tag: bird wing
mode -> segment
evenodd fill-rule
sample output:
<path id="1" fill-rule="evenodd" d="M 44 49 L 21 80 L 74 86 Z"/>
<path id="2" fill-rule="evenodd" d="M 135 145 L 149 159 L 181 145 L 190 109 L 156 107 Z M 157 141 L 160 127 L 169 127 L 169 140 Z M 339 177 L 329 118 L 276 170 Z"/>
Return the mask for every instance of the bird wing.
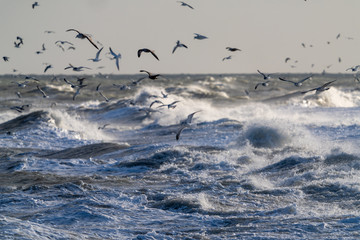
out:
<path id="1" fill-rule="evenodd" d="M 295 84 L 296 82 L 289 80 L 279 77 L 278 79 L 282 81 L 290 82 Z"/>
<path id="2" fill-rule="evenodd" d="M 311 78 L 312 78 L 313 75 L 309 76 L 297 82 L 300 83 L 301 83 Z"/>
<path id="3" fill-rule="evenodd" d="M 96 91 L 99 91 L 100 89 L 101 84 L 100 82 L 96 88 Z"/>
<path id="4" fill-rule="evenodd" d="M 150 51 L 151 55 L 152 54 L 158 61 L 159 59 L 155 53 L 153 52 L 155 51 Z"/>
<path id="5" fill-rule="evenodd" d="M 69 29 L 67 30 L 66 31 L 66 32 L 73 31 L 77 32 L 79 35 L 80 33 L 78 30 L 74 29 Z"/>
<path id="6" fill-rule="evenodd" d="M 186 125 L 182 125 L 178 130 L 176 134 L 176 140 L 179 140 L 181 132 L 187 127 L 189 126 Z"/>
<path id="7" fill-rule="evenodd" d="M 266 77 L 266 75 L 258 70 L 256 71 L 264 77 Z"/>
<path id="8" fill-rule="evenodd" d="M 96 59 L 98 59 L 100 54 L 103 49 L 103 46 L 96 54 Z"/>
<path id="9" fill-rule="evenodd" d="M 85 35 L 84 35 L 87 40 L 97 49 L 99 49 L 97 46 L 92 40 L 89 36 Z"/>
<path id="10" fill-rule="evenodd" d="M 192 121 L 193 116 L 197 113 L 201 111 L 197 111 L 195 112 L 194 112 L 188 115 L 186 122 L 186 123 L 190 124 Z"/>
<path id="11" fill-rule="evenodd" d="M 119 58 L 116 58 L 115 62 L 116 60 L 116 66 L 119 71 Z"/>
<path id="12" fill-rule="evenodd" d="M 140 57 L 142 52 L 145 51 L 143 49 L 139 49 L 137 53 L 137 56 Z"/>
<path id="13" fill-rule="evenodd" d="M 175 52 L 178 47 L 178 45 L 176 45 L 173 49 L 172 54 Z"/>

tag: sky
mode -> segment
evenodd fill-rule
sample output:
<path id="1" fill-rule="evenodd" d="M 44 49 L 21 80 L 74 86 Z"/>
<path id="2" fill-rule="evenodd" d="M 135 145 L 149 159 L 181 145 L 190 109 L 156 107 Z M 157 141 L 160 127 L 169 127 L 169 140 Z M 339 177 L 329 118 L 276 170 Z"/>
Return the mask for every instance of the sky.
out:
<path id="1" fill-rule="evenodd" d="M 0 0 L 2 4 L 0 10 L 1 20 L 0 56 L 9 56 L 9 62 L 0 59 L 0 74 L 10 74 L 16 68 L 18 74 L 42 74 L 47 63 L 53 66 L 45 74 L 75 74 L 71 69 L 64 70 L 69 64 L 91 68 L 79 73 L 84 74 L 137 74 L 142 69 L 155 73 L 180 74 L 213 73 L 254 73 L 259 70 L 265 73 L 316 73 L 324 71 L 332 73 L 346 73 L 347 68 L 360 64 L 360 31 L 357 25 L 360 0 L 186 0 L 194 9 L 182 6 L 180 2 L 173 0 L 38 0 L 39 5 L 32 10 L 32 0 Z M 86 40 L 75 38 L 76 32 L 65 32 L 71 28 L 76 29 L 91 36 L 94 41 L 101 47 L 100 42 L 104 48 L 100 55 L 101 61 L 96 63 L 88 60 L 95 57 L 97 50 Z M 109 47 L 122 55 L 119 72 L 116 68 L 114 60 L 109 59 Z M 62 51 L 55 43 L 58 39 L 73 43 L 76 49 Z M 160 61 L 147 54 L 137 57 L 137 49 L 148 48 L 155 51 Z M 178 39 L 189 48 L 180 48 L 172 55 L 172 51 Z M 24 44 L 19 48 L 13 47 L 17 36 L 23 37 Z M 205 35 L 209 39 L 201 40 L 194 40 L 194 33 Z M 237 47 L 241 52 L 228 52 L 225 47 Z M 46 49 L 41 55 L 34 52 L 41 50 L 43 43 Z M 229 60 L 221 60 L 229 55 L 233 57 Z M 55 31 L 50 34 L 44 31 Z M 289 61 L 285 63 L 287 56 Z"/>

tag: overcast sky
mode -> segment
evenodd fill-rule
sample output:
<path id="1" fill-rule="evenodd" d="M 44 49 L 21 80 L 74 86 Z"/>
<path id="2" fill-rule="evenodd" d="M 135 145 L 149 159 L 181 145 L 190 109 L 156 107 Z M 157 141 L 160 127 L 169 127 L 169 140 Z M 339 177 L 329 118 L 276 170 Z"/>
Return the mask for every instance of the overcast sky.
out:
<path id="1" fill-rule="evenodd" d="M 360 0 L 186 0 L 194 9 L 182 6 L 175 0 L 38 0 L 39 6 L 32 9 L 32 0 L 1 0 L 1 22 L 0 55 L 10 57 L 9 61 L 5 62 L 0 58 L 0 74 L 12 73 L 13 68 L 24 74 L 43 73 L 46 63 L 52 64 L 53 68 L 48 70 L 47 74 L 74 73 L 71 69 L 63 70 L 70 63 L 76 66 L 84 66 L 92 68 L 81 73 L 87 74 L 100 73 L 129 74 L 138 73 L 141 68 L 158 73 L 254 73 L 258 69 L 266 73 L 285 72 L 322 72 L 325 68 L 327 72 L 344 72 L 349 67 L 360 64 L 360 33 L 358 24 Z M 94 41 L 99 41 L 104 47 L 100 56 L 101 62 L 93 63 L 87 59 L 95 57 L 97 51 L 87 40 L 75 39 L 76 32 L 66 32 L 70 27 L 91 35 Z M 116 69 L 114 61 L 108 58 L 109 47 L 122 55 L 120 62 L 120 72 Z M 62 51 L 55 43 L 58 39 L 72 42 L 76 49 Z M 147 54 L 137 58 L 137 51 L 141 48 L 149 48 L 155 51 L 160 61 Z M 179 48 L 174 54 L 170 53 L 178 40 L 187 45 L 189 49 Z M 24 38 L 24 44 L 19 48 L 13 47 L 17 36 Z M 207 40 L 194 40 L 194 32 L 207 36 Z M 227 51 L 225 47 L 237 47 L 243 51 L 231 53 Z M 41 55 L 34 52 L 41 50 L 43 42 L 46 49 Z M 231 54 L 233 59 L 221 61 Z M 43 31 L 55 31 L 50 34 Z M 285 63 L 288 56 L 291 60 Z"/>

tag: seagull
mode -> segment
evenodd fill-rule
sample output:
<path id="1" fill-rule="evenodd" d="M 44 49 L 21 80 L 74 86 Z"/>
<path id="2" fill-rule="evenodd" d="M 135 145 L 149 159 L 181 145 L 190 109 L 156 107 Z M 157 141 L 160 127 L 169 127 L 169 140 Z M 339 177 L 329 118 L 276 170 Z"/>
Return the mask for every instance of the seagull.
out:
<path id="1" fill-rule="evenodd" d="M 286 63 L 291 59 L 288 57 L 286 58 L 285 59 L 285 63 Z"/>
<path id="2" fill-rule="evenodd" d="M 166 94 L 161 91 L 162 96 L 163 98 L 167 98 L 168 96 L 168 94 Z"/>
<path id="3" fill-rule="evenodd" d="M 42 93 L 43 97 L 43 98 L 47 98 L 50 96 L 46 95 L 46 94 L 37 84 L 37 89 Z"/>
<path id="4" fill-rule="evenodd" d="M 18 36 L 17 37 L 16 39 L 19 40 L 19 44 L 24 44 L 23 41 L 22 37 Z"/>
<path id="5" fill-rule="evenodd" d="M 138 57 L 140 58 L 140 57 L 142 53 L 143 52 L 147 53 L 151 53 L 158 61 L 159 59 L 155 53 L 154 52 L 154 51 L 147 48 L 141 48 L 143 49 L 139 49 L 137 53 Z"/>
<path id="6" fill-rule="evenodd" d="M 109 99 L 103 95 L 104 94 L 100 91 L 100 87 L 101 83 L 97 85 L 99 86 L 96 87 L 96 91 L 104 98 L 106 102 L 109 102 Z"/>
<path id="7" fill-rule="evenodd" d="M 153 74 L 145 70 L 141 70 L 138 72 L 144 72 L 148 74 L 148 78 L 152 79 L 153 80 L 157 79 L 160 75 L 161 74 Z"/>
<path id="8" fill-rule="evenodd" d="M 360 66 L 360 65 L 356 65 L 356 66 L 348 68 L 347 70 L 346 68 L 346 71 L 351 70 L 353 72 L 359 71 L 358 70 Z"/>
<path id="9" fill-rule="evenodd" d="M 180 126 L 181 127 L 177 130 L 176 139 L 177 140 L 179 140 L 181 132 L 187 127 L 190 127 L 190 125 L 192 121 L 193 117 L 196 113 L 200 112 L 201 111 L 198 111 L 194 112 L 188 115 L 186 120 L 181 121 Z"/>
<path id="10" fill-rule="evenodd" d="M 29 76 L 25 76 L 25 79 L 30 79 L 34 81 L 39 82 L 39 80 L 34 77 Z"/>
<path id="11" fill-rule="evenodd" d="M 50 65 L 50 64 L 46 66 L 44 70 L 44 74 L 48 69 L 53 68 L 52 65 Z"/>
<path id="12" fill-rule="evenodd" d="M 85 84 L 83 84 L 83 83 L 86 78 L 82 77 L 84 78 L 77 78 L 77 82 L 78 82 L 80 86 Z"/>
<path id="13" fill-rule="evenodd" d="M 68 44 L 73 45 L 73 43 L 70 43 L 72 42 L 59 40 L 54 43 L 56 44 L 62 44 L 60 45 Z"/>
<path id="14" fill-rule="evenodd" d="M 209 38 L 205 36 L 200 34 L 194 33 L 195 34 L 194 39 L 203 40 L 203 39 L 207 39 Z"/>
<path id="15" fill-rule="evenodd" d="M 336 37 L 336 39 L 339 39 L 341 35 L 340 32 Z"/>
<path id="16" fill-rule="evenodd" d="M 109 48 L 110 52 L 113 57 L 113 59 L 115 59 L 117 69 L 119 70 L 119 59 L 121 58 L 121 54 L 120 53 L 118 54 L 114 53 L 112 49 L 111 48 L 110 46 Z"/>
<path id="17" fill-rule="evenodd" d="M 76 72 L 83 71 L 83 69 L 92 69 L 87 67 L 82 66 L 76 67 L 71 64 L 69 64 L 69 66 L 63 69 L 66 70 L 72 68 L 73 71 L 78 71 Z"/>
<path id="18" fill-rule="evenodd" d="M 94 62 L 98 62 L 102 60 L 98 58 L 100 57 L 99 56 L 101 52 L 103 49 L 103 47 L 99 50 L 98 51 L 96 54 L 95 58 L 89 59 L 87 60 L 92 60 Z"/>
<path id="19" fill-rule="evenodd" d="M 44 33 L 51 34 L 52 33 L 56 33 L 54 31 L 50 30 L 45 30 Z"/>
<path id="20" fill-rule="evenodd" d="M 176 108 L 176 103 L 181 102 L 179 101 L 175 101 L 169 104 L 163 104 L 159 106 L 158 107 L 158 108 L 167 106 L 169 110 L 171 107 L 172 109 Z"/>
<path id="21" fill-rule="evenodd" d="M 3 60 L 6 62 L 9 61 L 9 57 L 5 56 L 3 56 Z"/>
<path id="22" fill-rule="evenodd" d="M 232 58 L 231 54 L 230 56 L 225 57 L 221 60 L 223 61 L 232 59 Z"/>
<path id="23" fill-rule="evenodd" d="M 279 80 L 292 83 L 297 87 L 303 86 L 302 85 L 302 83 L 307 80 L 311 79 L 313 75 L 309 76 L 301 80 L 296 82 L 294 81 L 289 80 L 279 77 Z"/>
<path id="24" fill-rule="evenodd" d="M 33 9 L 38 6 L 39 6 L 38 2 L 37 1 L 32 4 L 32 9 Z"/>
<path id="25" fill-rule="evenodd" d="M 97 128 L 100 130 L 106 129 L 104 128 L 110 125 L 111 124 L 104 124 L 104 125 Z"/>
<path id="26" fill-rule="evenodd" d="M 240 51 L 242 50 L 238 48 L 229 47 L 226 47 L 227 50 L 231 52 Z"/>
<path id="27" fill-rule="evenodd" d="M 263 85 L 261 86 L 267 87 L 269 82 L 271 81 L 264 81 L 266 82 L 262 82 L 257 84 L 256 83 L 255 90 L 259 87 L 257 86 Z"/>
<path id="28" fill-rule="evenodd" d="M 261 72 L 258 70 L 256 71 L 263 76 L 264 80 L 270 79 L 271 78 L 271 74 L 265 74 Z"/>
<path id="29" fill-rule="evenodd" d="M 164 103 L 163 102 L 159 100 L 156 100 L 152 102 L 149 107 L 149 108 L 153 107 L 151 106 L 156 103 L 164 105 Z"/>
<path id="30" fill-rule="evenodd" d="M 19 42 L 18 44 L 15 40 L 14 43 L 15 48 L 20 48 L 21 43 Z"/>
<path id="31" fill-rule="evenodd" d="M 186 3 L 182 1 L 176 1 L 181 3 L 181 6 L 189 7 L 191 9 L 195 9 L 193 7 Z"/>
<path id="32" fill-rule="evenodd" d="M 19 86 L 17 87 L 25 88 L 29 82 L 30 81 L 25 81 L 23 82 L 13 82 L 11 83 L 15 83 Z"/>
<path id="33" fill-rule="evenodd" d="M 39 54 L 37 55 L 44 53 L 41 51 L 37 51 L 34 53 Z"/>
<path id="34" fill-rule="evenodd" d="M 337 80 L 333 80 L 333 81 L 328 82 L 319 87 L 315 88 L 305 91 L 304 91 L 300 93 L 304 94 L 311 91 L 316 91 L 315 94 L 317 94 L 324 91 L 331 89 L 328 87 L 326 87 Z"/>
<path id="35" fill-rule="evenodd" d="M 22 98 L 21 93 L 19 92 L 14 93 L 19 97 L 17 98 Z"/>
<path id="36" fill-rule="evenodd" d="M 180 47 L 189 48 L 184 44 L 180 43 L 179 39 L 178 41 L 177 39 L 176 45 L 173 49 L 172 53 L 174 53 L 178 47 Z"/>
<path id="37" fill-rule="evenodd" d="M 46 50 L 45 45 L 43 42 L 42 47 L 42 51 L 45 51 Z"/>
<path id="38" fill-rule="evenodd" d="M 73 100 L 75 100 L 76 96 L 80 93 L 80 91 L 82 88 L 88 86 L 86 85 L 79 85 L 81 86 L 76 86 L 77 88 L 77 90 L 73 96 Z"/>
<path id="39" fill-rule="evenodd" d="M 31 106 L 29 104 L 25 104 L 27 105 L 17 106 L 12 107 L 9 109 L 15 110 L 21 113 L 27 109 L 25 108 L 29 108 Z"/>
<path id="40" fill-rule="evenodd" d="M 66 30 L 66 32 L 70 31 L 74 31 L 77 32 L 77 36 L 76 34 L 75 38 L 86 39 L 97 49 L 98 49 L 98 48 L 94 42 L 92 40 L 87 34 L 84 34 L 75 29 L 70 29 Z"/>
<path id="41" fill-rule="evenodd" d="M 81 81 L 79 85 L 76 85 L 64 78 L 63 79 L 65 82 L 66 83 L 70 85 L 72 89 L 73 88 L 74 88 L 82 86 L 86 86 L 87 85 L 83 85 Z"/>

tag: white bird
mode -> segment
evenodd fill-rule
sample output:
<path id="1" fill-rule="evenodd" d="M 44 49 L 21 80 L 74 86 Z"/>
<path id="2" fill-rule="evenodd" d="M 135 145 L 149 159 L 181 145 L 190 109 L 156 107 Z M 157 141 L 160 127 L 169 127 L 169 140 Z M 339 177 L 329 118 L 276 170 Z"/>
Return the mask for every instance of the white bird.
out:
<path id="1" fill-rule="evenodd" d="M 46 95 L 46 94 L 37 84 L 37 89 L 42 93 L 43 97 L 43 98 L 47 98 L 50 96 Z"/>
<path id="2" fill-rule="evenodd" d="M 356 65 L 356 66 L 348 68 L 347 70 L 346 68 L 346 71 L 351 70 L 353 72 L 359 71 L 358 70 L 360 66 L 360 65 Z"/>
<path id="3" fill-rule="evenodd" d="M 75 37 L 76 38 L 82 39 L 86 39 L 97 49 L 99 49 L 95 43 L 94 43 L 89 35 L 82 33 L 75 29 L 70 29 L 66 30 L 66 32 L 70 31 L 74 31 L 78 33 L 77 34 Z"/>
<path id="4" fill-rule="evenodd" d="M 203 40 L 203 39 L 207 39 L 209 38 L 205 36 L 200 34 L 194 33 L 195 34 L 194 39 Z"/>
<path id="5" fill-rule="evenodd" d="M 315 94 L 317 94 L 324 91 L 331 89 L 328 87 L 326 87 L 337 80 L 333 80 L 333 81 L 328 82 L 319 87 L 315 88 L 305 91 L 304 91 L 300 93 L 304 94 L 311 91 L 316 91 Z"/>
<path id="6" fill-rule="evenodd" d="M 69 64 L 69 66 L 63 69 L 66 70 L 72 68 L 73 71 L 78 71 L 76 72 L 83 71 L 83 69 L 92 69 L 87 67 L 82 66 L 76 67 L 71 64 Z"/>
<path id="7" fill-rule="evenodd" d="M 102 60 L 98 58 L 100 57 L 99 56 L 101 52 L 103 49 L 103 47 L 99 50 L 98 51 L 96 54 L 95 58 L 89 59 L 87 60 L 92 60 L 94 62 L 98 62 Z"/>
<path id="8" fill-rule="evenodd" d="M 156 100 L 152 102 L 149 107 L 150 108 L 156 103 L 164 105 L 164 103 L 163 102 L 159 100 Z"/>
<path id="9" fill-rule="evenodd" d="M 80 93 L 80 91 L 82 88 L 88 86 L 86 85 L 79 85 L 81 86 L 76 86 L 77 88 L 77 90 L 73 96 L 73 100 L 75 100 L 76 96 Z"/>
<path id="10" fill-rule="evenodd" d="M 193 117 L 196 113 L 201 112 L 201 111 L 202 110 L 198 111 L 192 113 L 187 116 L 187 119 L 184 120 L 180 122 L 180 127 L 177 131 L 176 136 L 176 140 L 179 140 L 181 132 L 186 128 L 192 126 L 189 124 L 191 124 Z"/>
<path id="11" fill-rule="evenodd" d="M 98 85 L 96 89 L 97 92 L 104 98 L 106 102 L 109 102 L 109 99 L 105 96 L 103 94 L 100 90 L 101 83 L 99 84 Z"/>
<path id="12" fill-rule="evenodd" d="M 169 104 L 163 104 L 159 106 L 158 107 L 158 108 L 167 106 L 169 110 L 171 107 L 172 109 L 176 108 L 176 103 L 181 102 L 179 101 L 175 101 Z"/>
<path id="13" fill-rule="evenodd" d="M 270 79 L 271 78 L 271 74 L 265 74 L 261 72 L 258 70 L 256 71 L 263 76 L 264 80 Z"/>
<path id="14" fill-rule="evenodd" d="M 166 94 L 161 91 L 162 96 L 163 98 L 167 98 L 168 96 L 168 94 Z"/>
<path id="15" fill-rule="evenodd" d="M 113 51 L 110 46 L 109 48 L 110 52 L 113 57 L 112 60 L 115 59 L 116 66 L 119 71 L 119 59 L 121 59 L 121 54 L 119 54 L 121 53 L 117 54 L 114 52 Z"/>
<path id="16" fill-rule="evenodd" d="M 312 74 L 311 76 L 309 76 L 296 82 L 291 80 L 289 80 L 279 77 L 279 80 L 292 83 L 297 87 L 303 86 L 302 85 L 303 82 L 312 78 Z"/>
<path id="17" fill-rule="evenodd" d="M 176 43 L 176 45 L 173 49 L 172 53 L 174 53 L 178 47 L 180 47 L 189 48 L 184 44 L 183 44 L 178 40 Z"/>
<path id="18" fill-rule="evenodd" d="M 182 1 L 176 1 L 181 3 L 181 6 L 189 7 L 190 9 L 194 9 L 192 6 Z"/>
<path id="19" fill-rule="evenodd" d="M 266 82 L 262 82 L 257 84 L 256 83 L 255 90 L 259 87 L 257 86 L 263 85 L 261 86 L 267 87 L 269 82 L 271 81 L 264 81 Z"/>

